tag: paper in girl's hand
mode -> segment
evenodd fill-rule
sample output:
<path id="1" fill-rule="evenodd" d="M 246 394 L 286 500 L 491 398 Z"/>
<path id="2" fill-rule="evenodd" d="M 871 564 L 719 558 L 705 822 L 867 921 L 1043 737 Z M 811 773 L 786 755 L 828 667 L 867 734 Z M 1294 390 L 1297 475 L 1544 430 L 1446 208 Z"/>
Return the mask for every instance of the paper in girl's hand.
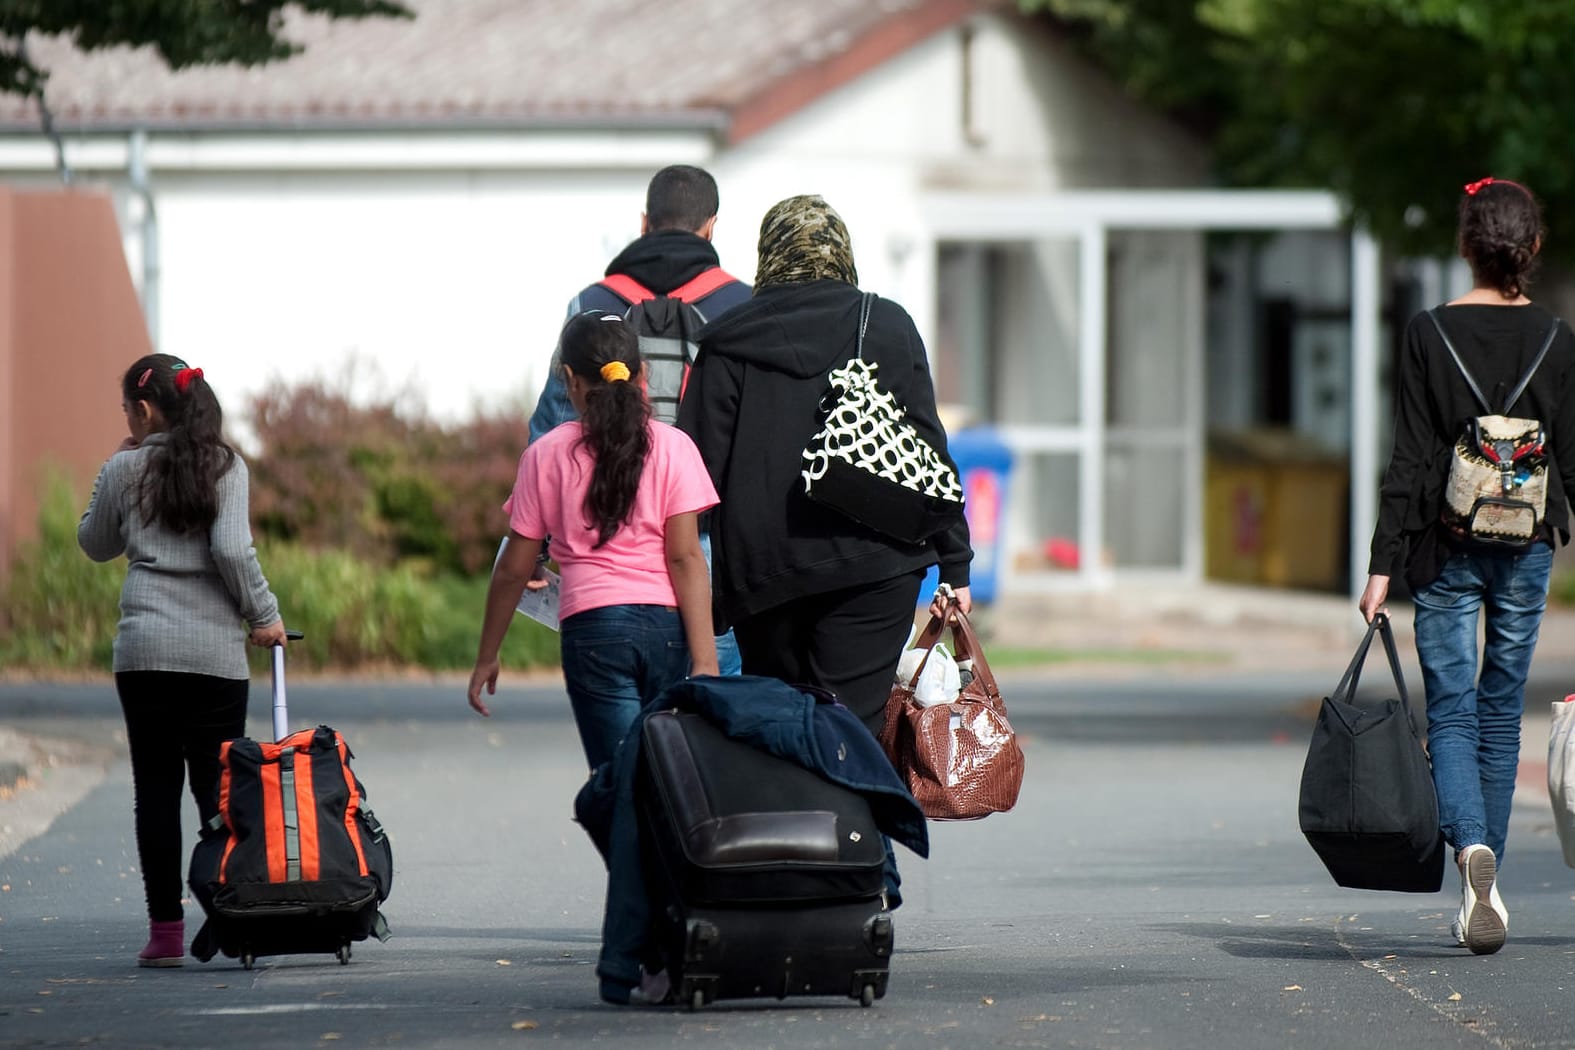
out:
<path id="1" fill-rule="evenodd" d="M 516 606 L 516 611 L 554 630 L 559 630 L 559 616 L 561 581 L 559 574 L 547 568 L 544 563 L 539 563 L 536 569 L 536 577 L 546 579 L 548 584 L 545 588 L 534 589 L 527 587 Z M 504 537 L 499 546 L 494 562 L 495 568 L 509 542 L 508 537 Z"/>
<path id="2" fill-rule="evenodd" d="M 538 571 L 539 575 L 545 578 L 549 585 L 539 589 L 526 588 L 516 607 L 517 612 L 539 622 L 553 630 L 559 630 L 559 615 L 561 580 L 559 574 L 543 566 Z"/>

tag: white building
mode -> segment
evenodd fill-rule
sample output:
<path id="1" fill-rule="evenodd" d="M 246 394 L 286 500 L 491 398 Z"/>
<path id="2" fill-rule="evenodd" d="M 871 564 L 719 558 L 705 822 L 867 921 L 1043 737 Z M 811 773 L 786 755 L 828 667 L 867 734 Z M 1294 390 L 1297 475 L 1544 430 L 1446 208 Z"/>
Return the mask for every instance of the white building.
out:
<path id="1" fill-rule="evenodd" d="M 791 193 L 821 192 L 848 220 L 864 286 L 904 303 L 928 340 L 940 398 L 1000 426 L 1017 454 L 1004 537 L 1010 586 L 1103 585 L 1122 573 L 1201 579 L 1206 545 L 1241 525 L 1206 505 L 1205 429 L 1276 422 L 1320 438 L 1340 463 L 1351 451 L 1352 351 L 1368 379 L 1376 375 L 1377 305 L 1369 293 L 1352 321 L 1351 260 L 1371 258 L 1365 240 L 1355 253 L 1327 194 L 1204 194 L 1207 152 L 1181 129 L 1135 104 L 1074 54 L 1051 25 L 989 0 L 814 0 L 792 5 L 733 0 L 410 0 L 414 21 L 291 22 L 306 53 L 274 67 L 168 72 L 149 54 L 120 51 L 83 56 L 57 41 L 36 41 L 32 54 L 52 72 L 48 100 L 74 175 L 113 188 L 157 346 L 203 367 L 232 410 L 268 383 L 342 374 L 348 363 L 416 393 L 437 416 L 534 400 L 567 299 L 637 233 L 647 178 L 665 163 L 698 163 L 717 175 L 723 202 L 715 239 L 725 268 L 749 280 L 759 216 Z M 56 158 L 31 103 L 0 106 L 0 172 L 13 185 L 51 182 Z M 1210 242 L 1208 228 L 1269 230 L 1268 238 Z M 1372 476 L 1375 450 L 1359 440 L 1357 477 Z M 1370 514 L 1357 483 L 1353 533 Z M 1338 587 L 1337 578 L 1270 582 Z"/>

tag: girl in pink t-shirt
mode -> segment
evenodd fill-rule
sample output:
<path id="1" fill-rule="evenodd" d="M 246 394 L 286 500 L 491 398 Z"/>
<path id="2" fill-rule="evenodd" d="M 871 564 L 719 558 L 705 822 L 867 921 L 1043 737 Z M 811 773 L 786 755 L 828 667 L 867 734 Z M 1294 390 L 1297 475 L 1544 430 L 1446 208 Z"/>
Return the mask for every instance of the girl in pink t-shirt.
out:
<path id="1" fill-rule="evenodd" d="M 532 579 L 547 536 L 561 572 L 560 621 L 562 662 L 566 686 L 586 755 L 592 769 L 608 760 L 643 705 L 685 675 L 718 674 L 707 569 L 699 539 L 698 515 L 717 503 L 717 496 L 696 447 L 683 432 L 654 420 L 637 379 L 642 367 L 636 335 L 618 315 L 589 310 L 567 321 L 559 346 L 570 399 L 581 418 L 556 427 L 525 449 L 509 501 L 510 535 L 491 578 L 476 664 L 467 690 L 471 707 L 489 716 L 481 692 L 495 693 L 500 648 L 525 587 L 545 585 Z"/>

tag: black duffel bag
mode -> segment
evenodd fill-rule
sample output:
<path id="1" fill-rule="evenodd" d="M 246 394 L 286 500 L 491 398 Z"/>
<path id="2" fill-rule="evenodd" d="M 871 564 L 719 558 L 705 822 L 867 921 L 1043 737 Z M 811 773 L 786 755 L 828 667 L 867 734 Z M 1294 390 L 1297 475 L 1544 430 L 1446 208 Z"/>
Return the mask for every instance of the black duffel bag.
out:
<path id="1" fill-rule="evenodd" d="M 1303 771 L 1299 803 L 1300 828 L 1337 883 L 1348 888 L 1430 893 L 1441 889 L 1446 853 L 1429 759 L 1413 719 L 1389 619 L 1381 613 L 1375 617 L 1333 694 L 1322 702 Z M 1399 699 L 1359 700 L 1354 694 L 1375 633 L 1382 636 Z"/>

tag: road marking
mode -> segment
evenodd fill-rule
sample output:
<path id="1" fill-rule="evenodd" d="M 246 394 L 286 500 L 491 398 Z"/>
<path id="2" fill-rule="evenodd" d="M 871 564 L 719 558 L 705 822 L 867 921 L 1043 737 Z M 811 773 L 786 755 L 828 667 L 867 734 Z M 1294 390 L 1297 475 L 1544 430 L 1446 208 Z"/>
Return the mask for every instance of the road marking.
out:
<path id="1" fill-rule="evenodd" d="M 1337 942 L 1353 960 L 1382 977 L 1398 989 L 1456 1026 L 1479 1036 L 1487 1043 L 1501 1050 L 1508 1050 L 1508 1044 L 1484 1028 L 1494 1023 L 1483 1015 L 1473 1018 L 1478 1023 L 1468 1024 L 1459 1016 L 1458 1011 L 1432 999 L 1419 989 L 1405 983 L 1380 960 L 1364 959 L 1355 947 L 1342 936 L 1341 926 L 1345 919 L 1336 917 L 1333 932 Z"/>
<path id="2" fill-rule="evenodd" d="M 368 1003 L 282 1003 L 253 1006 L 225 1007 L 187 1010 L 182 1012 L 197 1016 L 242 1016 L 275 1015 L 302 1012 L 356 1010 L 381 1010 L 389 1008 L 384 1004 Z"/>

